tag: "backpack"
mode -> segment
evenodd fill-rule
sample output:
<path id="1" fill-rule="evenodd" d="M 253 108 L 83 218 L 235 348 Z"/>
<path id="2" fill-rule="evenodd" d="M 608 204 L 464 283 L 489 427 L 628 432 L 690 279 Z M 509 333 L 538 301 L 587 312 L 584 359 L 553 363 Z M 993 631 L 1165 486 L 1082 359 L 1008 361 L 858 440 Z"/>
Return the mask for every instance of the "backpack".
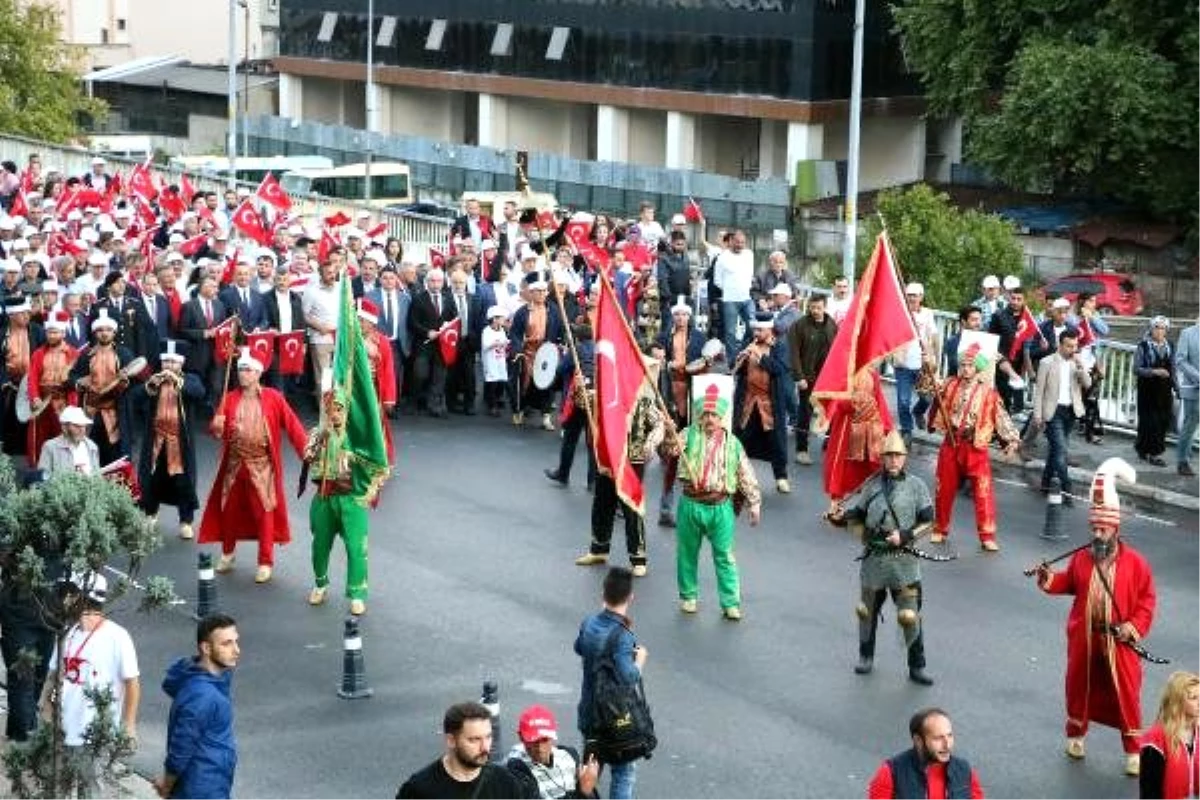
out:
<path id="1" fill-rule="evenodd" d="M 614 660 L 616 641 L 623 628 L 617 626 L 610 634 L 593 668 L 593 690 L 591 702 L 592 727 L 587 733 L 585 752 L 595 753 L 599 761 L 613 765 L 650 757 L 657 744 L 651 712 L 645 697 L 641 678 L 632 684 L 622 682 Z"/>

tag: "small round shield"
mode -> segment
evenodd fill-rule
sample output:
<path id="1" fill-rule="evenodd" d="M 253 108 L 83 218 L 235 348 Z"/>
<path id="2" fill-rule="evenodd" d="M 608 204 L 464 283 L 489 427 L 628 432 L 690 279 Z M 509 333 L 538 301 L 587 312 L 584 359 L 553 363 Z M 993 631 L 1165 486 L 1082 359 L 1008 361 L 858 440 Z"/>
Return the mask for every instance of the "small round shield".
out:
<path id="1" fill-rule="evenodd" d="M 549 341 L 541 345 L 536 352 L 532 380 L 535 386 L 542 390 L 548 389 L 552 386 L 557 374 L 560 357 L 558 347 Z"/>

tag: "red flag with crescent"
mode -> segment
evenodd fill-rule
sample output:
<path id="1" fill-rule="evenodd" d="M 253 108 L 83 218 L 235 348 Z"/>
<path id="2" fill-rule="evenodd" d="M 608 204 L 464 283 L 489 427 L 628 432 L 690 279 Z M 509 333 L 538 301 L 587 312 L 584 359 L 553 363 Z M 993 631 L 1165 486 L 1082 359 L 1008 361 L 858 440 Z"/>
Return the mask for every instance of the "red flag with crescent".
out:
<path id="1" fill-rule="evenodd" d="M 250 349 L 250 354 L 267 368 L 271 365 L 274 354 L 274 345 L 276 334 L 273 330 L 247 333 L 247 344 Z"/>
<path id="2" fill-rule="evenodd" d="M 461 335 L 461 318 L 457 318 L 452 321 L 443 324 L 438 333 L 438 343 L 444 364 L 449 368 L 456 363 L 458 355 L 458 345 Z"/>
<path id="3" fill-rule="evenodd" d="M 282 212 L 288 212 L 292 207 L 292 200 L 272 173 L 268 172 L 264 177 L 256 191 L 256 196 Z"/>
<path id="4" fill-rule="evenodd" d="M 236 349 L 234 344 L 235 332 L 237 317 L 231 317 L 214 328 L 214 355 L 218 364 L 223 364 L 235 354 Z"/>
<path id="5" fill-rule="evenodd" d="M 280 356 L 279 367 L 280 375 L 300 375 L 304 373 L 305 365 L 305 342 L 303 329 L 287 333 L 277 334 L 276 341 Z"/>
<path id="6" fill-rule="evenodd" d="M 265 247 L 271 243 L 270 233 L 263 224 L 261 217 L 255 209 L 251 201 L 248 197 L 240 204 L 231 217 L 231 224 L 239 230 Z"/>
<path id="7" fill-rule="evenodd" d="M 580 251 L 585 245 L 590 244 L 590 235 L 595 219 L 594 215 L 583 212 L 577 212 L 572 216 L 565 229 L 565 235 Z"/>
<path id="8" fill-rule="evenodd" d="M 328 262 L 330 253 L 336 248 L 341 246 L 341 241 L 327 228 L 323 228 L 320 241 L 318 244 L 318 252 L 317 259 L 319 264 L 325 264 Z"/>
<path id="9" fill-rule="evenodd" d="M 446 261 L 446 253 L 442 249 L 430 246 L 429 251 L 429 263 L 432 268 L 444 269 Z"/>
<path id="10" fill-rule="evenodd" d="M 698 223 L 704 221 L 704 215 L 700 203 L 693 198 L 689 196 L 688 201 L 685 205 L 683 210 L 683 214 L 686 220 L 691 223 Z"/>
<path id="11" fill-rule="evenodd" d="M 1028 306 L 1024 306 L 1008 355 L 1009 361 L 1016 361 L 1018 355 L 1026 342 L 1032 339 L 1035 335 L 1041 337 L 1044 341 L 1037 323 Z"/>
<path id="12" fill-rule="evenodd" d="M 323 221 L 328 226 L 334 228 L 346 225 L 350 223 L 353 220 L 343 212 L 339 210 L 335 214 L 325 217 Z"/>
<path id="13" fill-rule="evenodd" d="M 20 216 L 26 218 L 30 215 L 26 197 L 24 191 L 19 189 L 14 195 L 8 214 L 13 217 Z"/>
<path id="14" fill-rule="evenodd" d="M 149 166 L 151 160 L 147 159 L 147 161 L 134 167 L 131 172 L 128 184 L 131 193 L 147 201 L 152 200 L 157 193 L 154 177 Z"/>
<path id="15" fill-rule="evenodd" d="M 161 192 L 159 198 L 159 206 L 166 216 L 168 222 L 173 223 L 179 220 L 187 210 L 187 205 L 177 190 L 169 188 Z"/>
<path id="16" fill-rule="evenodd" d="M 614 290 L 607 278 L 601 275 L 595 327 L 595 380 L 597 395 L 596 455 L 598 468 L 614 479 L 619 497 L 640 514 L 644 513 L 644 487 L 630 461 L 628 449 L 628 431 L 632 429 L 632 419 L 638 393 L 648 377 L 638 346 L 622 312 Z"/>
<path id="17" fill-rule="evenodd" d="M 196 195 L 197 191 L 191 182 L 186 173 L 182 173 L 179 184 L 181 196 L 189 205 L 193 203 Z"/>

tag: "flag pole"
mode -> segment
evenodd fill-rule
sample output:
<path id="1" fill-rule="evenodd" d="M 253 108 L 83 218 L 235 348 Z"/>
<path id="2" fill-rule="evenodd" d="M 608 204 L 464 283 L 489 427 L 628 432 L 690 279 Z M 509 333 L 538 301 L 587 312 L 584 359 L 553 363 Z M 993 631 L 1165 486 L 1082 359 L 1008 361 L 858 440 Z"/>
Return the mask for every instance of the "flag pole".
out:
<path id="1" fill-rule="evenodd" d="M 576 381 L 580 387 L 585 387 L 581 394 L 583 400 L 582 404 L 588 419 L 588 424 L 591 442 L 595 442 L 596 432 L 597 431 L 594 413 L 586 389 L 585 378 L 582 371 L 574 335 L 571 329 L 571 322 L 568 320 L 564 301 L 560 292 L 555 290 L 555 298 L 560 311 L 569 348 L 572 356 Z"/>

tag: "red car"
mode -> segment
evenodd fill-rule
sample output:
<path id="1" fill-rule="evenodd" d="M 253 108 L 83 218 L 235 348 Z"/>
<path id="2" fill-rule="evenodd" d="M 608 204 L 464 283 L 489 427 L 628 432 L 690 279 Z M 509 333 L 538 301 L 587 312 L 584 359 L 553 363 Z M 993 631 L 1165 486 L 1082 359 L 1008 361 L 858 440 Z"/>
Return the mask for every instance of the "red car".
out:
<path id="1" fill-rule="evenodd" d="M 1117 273 L 1103 272 L 1105 273 L 1074 273 L 1058 278 L 1043 286 L 1040 291 L 1043 302 L 1047 296 L 1064 297 L 1074 303 L 1081 293 L 1092 293 L 1096 298 L 1096 306 L 1099 313 L 1107 315 L 1138 316 L 1143 310 L 1144 304 L 1143 295 L 1128 275 Z"/>

